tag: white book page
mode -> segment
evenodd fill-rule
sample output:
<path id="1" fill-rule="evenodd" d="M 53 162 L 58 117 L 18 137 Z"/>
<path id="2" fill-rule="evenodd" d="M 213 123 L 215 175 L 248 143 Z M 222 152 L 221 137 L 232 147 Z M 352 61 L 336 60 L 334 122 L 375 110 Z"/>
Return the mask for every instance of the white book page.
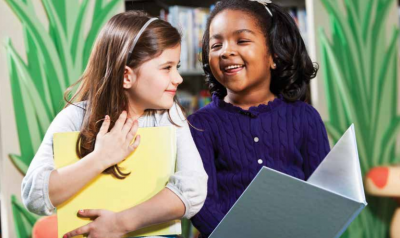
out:
<path id="1" fill-rule="evenodd" d="M 350 198 L 358 202 L 366 204 L 361 172 L 355 134 L 354 125 L 352 124 L 323 161 L 310 177 L 307 181 L 308 183 L 343 196 Z"/>

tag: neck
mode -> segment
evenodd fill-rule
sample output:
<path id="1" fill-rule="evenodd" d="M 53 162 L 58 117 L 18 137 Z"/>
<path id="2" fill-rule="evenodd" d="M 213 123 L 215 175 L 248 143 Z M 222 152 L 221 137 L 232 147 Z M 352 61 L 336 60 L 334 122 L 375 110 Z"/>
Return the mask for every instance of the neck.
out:
<path id="1" fill-rule="evenodd" d="M 132 120 L 136 120 L 144 114 L 145 109 L 134 103 L 133 101 L 129 100 L 128 113 L 128 118 L 131 118 Z"/>
<path id="2" fill-rule="evenodd" d="M 252 90 L 252 92 L 233 92 L 229 90 L 228 89 L 227 95 L 224 99 L 225 102 L 230 103 L 241 108 L 245 110 L 247 110 L 251 107 L 260 105 L 261 104 L 268 104 L 268 102 L 273 101 L 276 97 L 268 88 L 267 92 L 266 90 Z"/>

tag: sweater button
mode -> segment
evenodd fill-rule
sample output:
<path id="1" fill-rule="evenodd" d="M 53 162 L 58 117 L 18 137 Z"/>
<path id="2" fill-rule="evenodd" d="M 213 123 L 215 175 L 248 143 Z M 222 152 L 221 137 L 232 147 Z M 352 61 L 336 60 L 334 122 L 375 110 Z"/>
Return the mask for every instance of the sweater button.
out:
<path id="1" fill-rule="evenodd" d="M 259 138 L 258 137 L 254 137 L 254 142 L 259 142 Z"/>
<path id="2" fill-rule="evenodd" d="M 262 158 L 261 160 L 260 158 L 258 161 L 259 164 L 262 164 L 263 162 Z"/>

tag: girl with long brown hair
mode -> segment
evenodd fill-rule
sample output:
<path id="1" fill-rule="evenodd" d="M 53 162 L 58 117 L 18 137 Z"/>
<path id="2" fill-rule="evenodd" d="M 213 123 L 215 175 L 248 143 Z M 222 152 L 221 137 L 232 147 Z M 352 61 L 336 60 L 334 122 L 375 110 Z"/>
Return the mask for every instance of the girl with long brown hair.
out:
<path id="1" fill-rule="evenodd" d="M 92 223 L 68 233 L 63 237 L 70 237 L 85 233 L 92 237 L 120 237 L 127 233 L 148 226 L 185 217 L 190 218 L 200 210 L 206 197 L 207 175 L 204 170 L 201 159 L 191 136 L 188 124 L 176 100 L 175 93 L 182 79 L 178 72 L 181 36 L 178 31 L 167 22 L 154 18 L 150 18 L 142 12 L 133 11 L 114 15 L 103 28 L 97 39 L 84 74 L 77 83 L 79 87 L 74 95 L 68 99 L 70 90 L 66 92 L 67 105 L 52 122 L 39 149 L 34 158 L 22 183 L 22 199 L 29 211 L 43 215 L 51 215 L 56 206 L 66 201 L 102 172 L 121 179 L 130 175 L 121 171 L 117 165 L 138 147 L 140 143 L 139 134 L 133 143 L 138 127 L 152 127 L 172 125 L 177 126 L 177 162 L 176 171 L 165 188 L 151 199 L 139 205 L 117 213 L 105 210 L 80 210 L 78 215 L 86 217 L 97 217 Z M 81 160 L 71 165 L 58 169 L 54 167 L 53 150 L 53 133 L 80 130 L 77 146 L 77 153 Z"/>

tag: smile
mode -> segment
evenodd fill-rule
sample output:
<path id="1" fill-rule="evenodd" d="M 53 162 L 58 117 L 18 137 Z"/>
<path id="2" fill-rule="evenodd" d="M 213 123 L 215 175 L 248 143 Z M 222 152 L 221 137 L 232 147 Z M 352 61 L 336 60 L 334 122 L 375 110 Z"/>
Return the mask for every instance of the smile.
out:
<path id="1" fill-rule="evenodd" d="M 175 95 L 176 94 L 176 90 L 167 90 L 164 92 L 169 93 Z"/>
<path id="2" fill-rule="evenodd" d="M 224 74 L 229 75 L 234 75 L 242 70 L 245 66 L 246 65 L 230 65 L 226 67 L 223 70 Z"/>

